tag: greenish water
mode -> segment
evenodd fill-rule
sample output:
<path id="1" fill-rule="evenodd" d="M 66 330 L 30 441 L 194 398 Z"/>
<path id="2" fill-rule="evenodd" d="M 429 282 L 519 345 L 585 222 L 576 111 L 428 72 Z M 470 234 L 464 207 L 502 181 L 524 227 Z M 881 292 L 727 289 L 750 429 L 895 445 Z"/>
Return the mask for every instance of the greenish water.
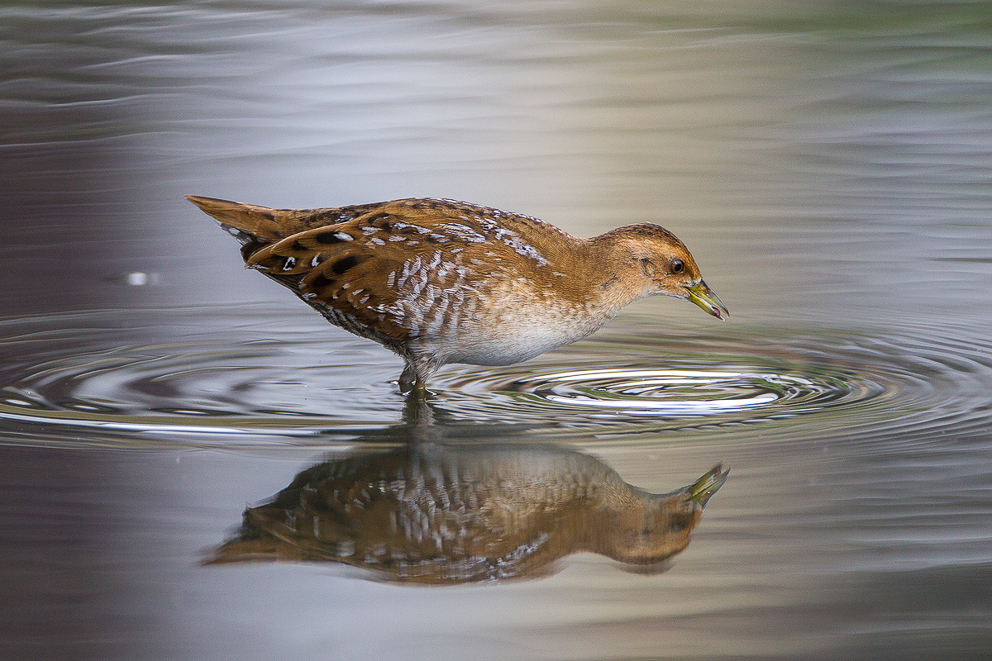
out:
<path id="1" fill-rule="evenodd" d="M 350 2 L 319 9 L 288 1 L 247 3 L 9 3 L 0 10 L 0 301 L 0 522 L 1 656 L 13 658 L 368 658 L 372 659 L 981 658 L 992 645 L 992 334 L 992 6 L 987 3 L 712 3 Z M 446 196 L 535 216 L 585 237 L 632 222 L 660 222 L 682 238 L 733 315 L 725 325 L 676 300 L 637 303 L 588 340 L 509 368 L 447 366 L 437 375 L 430 405 L 414 408 L 395 391 L 401 362 L 380 347 L 333 328 L 275 284 L 244 270 L 234 241 L 182 198 L 187 192 L 286 208 L 332 206 L 416 196 Z M 382 508 L 377 523 L 424 543 L 409 521 L 484 521 L 497 500 L 527 534 L 507 557 L 479 583 L 410 587 L 382 574 L 382 557 L 413 558 L 411 547 L 368 541 L 370 562 L 358 562 L 353 546 L 373 527 L 332 508 L 323 563 L 302 545 L 279 547 L 286 562 L 203 564 L 239 531 L 246 508 L 262 507 L 301 476 L 376 473 L 422 499 L 410 515 Z M 692 542 L 663 563 L 621 561 L 603 550 L 642 524 L 611 527 L 596 494 L 669 493 L 722 463 L 731 473 L 692 529 Z M 465 477 L 500 486 L 459 511 Z M 438 527 L 440 549 L 460 537 Z"/>

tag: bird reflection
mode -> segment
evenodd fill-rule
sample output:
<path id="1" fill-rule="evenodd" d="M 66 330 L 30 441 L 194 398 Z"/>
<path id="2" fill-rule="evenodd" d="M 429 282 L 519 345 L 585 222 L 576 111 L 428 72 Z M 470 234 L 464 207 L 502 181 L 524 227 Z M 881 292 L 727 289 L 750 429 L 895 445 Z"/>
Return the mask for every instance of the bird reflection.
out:
<path id="1" fill-rule="evenodd" d="M 599 459 L 570 449 L 530 445 L 447 445 L 417 438 L 396 449 L 370 450 L 320 463 L 298 474 L 292 483 L 267 503 L 246 509 L 242 525 L 234 537 L 216 549 L 207 564 L 263 560 L 336 562 L 371 571 L 374 578 L 401 583 L 452 584 L 538 577 L 557 571 L 557 561 L 575 552 L 595 552 L 636 568 L 664 567 L 663 561 L 684 550 L 707 502 L 728 476 L 718 465 L 690 485 L 667 494 L 652 494 L 631 485 Z M 414 427 L 421 433 L 430 422 L 419 412 Z"/>

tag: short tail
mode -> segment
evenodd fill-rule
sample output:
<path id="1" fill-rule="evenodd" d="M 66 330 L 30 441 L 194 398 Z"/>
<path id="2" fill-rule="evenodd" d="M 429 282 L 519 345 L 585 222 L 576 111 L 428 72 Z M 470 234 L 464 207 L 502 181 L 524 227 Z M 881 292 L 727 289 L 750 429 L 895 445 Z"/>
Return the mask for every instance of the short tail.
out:
<path id="1" fill-rule="evenodd" d="M 187 195 L 187 199 L 217 221 L 244 244 L 252 243 L 267 244 L 277 242 L 295 232 L 290 217 L 292 213 L 288 210 L 272 209 L 259 206 L 213 198 Z"/>

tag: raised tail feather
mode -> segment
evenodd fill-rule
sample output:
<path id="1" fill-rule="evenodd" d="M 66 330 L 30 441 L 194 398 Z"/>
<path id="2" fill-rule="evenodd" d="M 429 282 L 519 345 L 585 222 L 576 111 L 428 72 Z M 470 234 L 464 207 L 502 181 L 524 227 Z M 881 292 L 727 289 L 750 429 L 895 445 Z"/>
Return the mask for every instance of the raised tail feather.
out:
<path id="1" fill-rule="evenodd" d="M 303 224 L 295 222 L 293 216 L 298 214 L 290 210 L 272 209 L 254 205 L 200 196 L 186 195 L 187 199 L 216 220 L 244 244 L 255 243 L 264 245 L 276 242 L 300 230 L 296 227 Z"/>
<path id="2" fill-rule="evenodd" d="M 187 199 L 216 220 L 243 244 L 242 252 L 246 259 L 260 248 L 277 242 L 287 237 L 311 229 L 345 222 L 380 207 L 382 203 L 376 203 L 335 208 L 303 209 L 277 209 L 202 196 L 186 195 Z"/>

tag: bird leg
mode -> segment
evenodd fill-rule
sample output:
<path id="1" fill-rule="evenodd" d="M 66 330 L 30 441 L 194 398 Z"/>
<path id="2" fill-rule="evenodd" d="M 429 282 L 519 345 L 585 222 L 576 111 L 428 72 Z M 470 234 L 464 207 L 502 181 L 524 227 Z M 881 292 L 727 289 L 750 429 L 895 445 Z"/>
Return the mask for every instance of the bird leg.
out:
<path id="1" fill-rule="evenodd" d="M 405 395 L 411 393 L 415 388 L 424 389 L 417 377 L 415 363 L 407 358 L 405 365 L 398 382 L 400 393 Z"/>

